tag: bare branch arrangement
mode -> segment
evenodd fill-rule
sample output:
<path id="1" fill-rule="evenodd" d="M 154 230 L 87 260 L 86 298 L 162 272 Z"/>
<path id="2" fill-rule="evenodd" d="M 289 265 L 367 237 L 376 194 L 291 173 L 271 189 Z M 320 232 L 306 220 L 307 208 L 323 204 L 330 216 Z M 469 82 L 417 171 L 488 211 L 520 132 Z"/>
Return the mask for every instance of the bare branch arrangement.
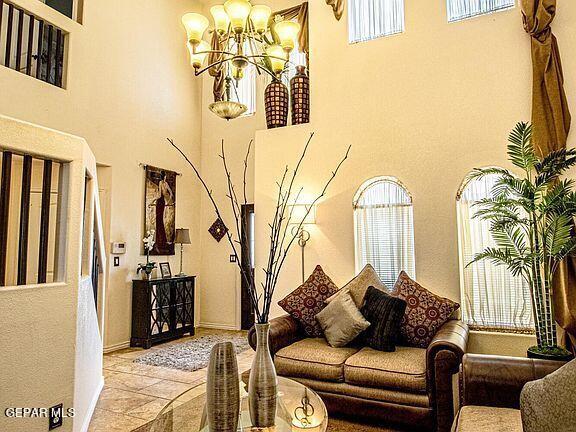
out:
<path id="1" fill-rule="evenodd" d="M 269 321 L 270 308 L 273 296 L 282 267 L 304 221 L 314 206 L 326 193 L 329 186 L 337 175 L 342 165 L 348 157 L 351 147 L 348 147 L 344 156 L 339 162 L 324 185 L 323 189 L 310 204 L 306 206 L 306 211 L 301 220 L 294 220 L 293 213 L 294 207 L 290 208 L 291 204 L 297 203 L 302 192 L 302 188 L 295 192 L 295 182 L 314 135 L 312 132 L 305 145 L 295 168 L 292 170 L 286 165 L 280 181 L 276 183 L 278 190 L 274 218 L 268 225 L 270 229 L 270 245 L 268 259 L 263 269 L 264 279 L 259 289 L 256 285 L 254 272 L 246 270 L 241 261 L 238 252 L 238 247 L 246 241 L 248 232 L 247 221 L 242 221 L 242 215 L 241 204 L 248 205 L 246 192 L 247 182 L 248 160 L 251 152 L 253 141 L 249 143 L 244 161 L 242 192 L 242 202 L 238 197 L 226 157 L 224 142 L 222 139 L 220 157 L 222 161 L 227 183 L 227 196 L 235 221 L 233 228 L 235 232 L 228 225 L 227 239 L 230 245 L 238 267 L 247 286 L 257 322 L 263 324 Z M 195 165 L 175 143 L 172 139 L 168 138 L 168 142 L 177 150 L 191 167 L 208 195 L 217 217 L 224 222 L 220 209 L 214 198 L 213 192 L 207 184 Z M 298 228 L 292 231 L 288 228 L 293 224 Z M 249 270 L 254 266 L 250 261 Z"/>

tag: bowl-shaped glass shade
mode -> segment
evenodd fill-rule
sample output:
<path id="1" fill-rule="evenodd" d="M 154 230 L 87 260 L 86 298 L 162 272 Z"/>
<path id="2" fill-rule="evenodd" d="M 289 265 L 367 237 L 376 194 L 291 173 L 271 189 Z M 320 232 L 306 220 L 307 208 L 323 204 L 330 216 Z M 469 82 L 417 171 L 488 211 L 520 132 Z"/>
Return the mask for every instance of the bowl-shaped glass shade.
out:
<path id="1" fill-rule="evenodd" d="M 286 21 L 281 21 L 275 24 L 274 29 L 278 36 L 280 40 L 280 44 L 284 50 L 289 52 L 293 50 L 301 27 L 298 23 L 291 21 L 284 20 Z"/>
<path id="2" fill-rule="evenodd" d="M 232 25 L 232 27 L 236 33 L 242 33 L 246 25 L 246 22 L 250 14 L 252 6 L 248 0 L 229 0 L 224 3 L 224 7 L 226 12 L 227 13 Z"/>
<path id="3" fill-rule="evenodd" d="M 230 21 L 228 15 L 225 10 L 223 5 L 216 5 L 211 8 L 210 11 L 214 21 L 215 28 L 218 33 L 222 34 L 227 32 Z"/>
<path id="4" fill-rule="evenodd" d="M 281 73 L 284 69 L 287 59 L 287 54 L 285 50 L 279 45 L 271 45 L 266 48 L 266 54 L 269 59 L 274 73 L 277 74 Z"/>
<path id="5" fill-rule="evenodd" d="M 207 56 L 210 49 L 210 45 L 205 41 L 202 40 L 197 46 L 191 45 L 193 44 L 189 42 L 187 45 L 190 55 L 190 61 L 192 66 L 196 69 L 198 69 L 202 67 L 205 61 Z"/>
<path id="6" fill-rule="evenodd" d="M 262 34 L 266 32 L 268 28 L 268 23 L 271 13 L 271 8 L 267 6 L 263 5 L 254 5 L 251 10 L 250 18 L 255 29 L 258 33 Z"/>
<path id="7" fill-rule="evenodd" d="M 243 104 L 233 101 L 220 101 L 209 104 L 209 110 L 221 118 L 228 120 L 234 119 L 245 113 L 247 110 L 247 106 Z"/>
<path id="8" fill-rule="evenodd" d="M 193 44 L 198 44 L 202 39 L 204 32 L 208 28 L 209 22 L 207 18 L 200 14 L 194 13 L 186 13 L 182 18 L 182 22 L 185 28 L 187 33 L 188 41 Z"/>

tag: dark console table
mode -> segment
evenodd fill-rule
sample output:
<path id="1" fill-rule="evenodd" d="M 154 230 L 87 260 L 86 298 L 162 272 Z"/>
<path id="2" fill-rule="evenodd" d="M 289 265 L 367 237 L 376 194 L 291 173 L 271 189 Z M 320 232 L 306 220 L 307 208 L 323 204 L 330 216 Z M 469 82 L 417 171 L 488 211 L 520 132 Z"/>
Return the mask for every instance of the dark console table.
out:
<path id="1" fill-rule="evenodd" d="M 130 346 L 135 347 L 143 347 L 147 349 L 156 343 L 181 337 L 187 333 L 194 335 L 195 276 L 187 276 L 162 279 L 138 280 L 133 280 L 132 303 L 132 328 Z"/>

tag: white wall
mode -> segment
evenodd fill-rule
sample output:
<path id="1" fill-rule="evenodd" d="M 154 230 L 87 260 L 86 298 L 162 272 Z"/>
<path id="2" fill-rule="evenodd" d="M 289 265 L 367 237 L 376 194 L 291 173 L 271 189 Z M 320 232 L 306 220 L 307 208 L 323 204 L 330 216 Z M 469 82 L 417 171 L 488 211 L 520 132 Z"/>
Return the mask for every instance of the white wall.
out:
<path id="1" fill-rule="evenodd" d="M 87 139 L 99 163 L 110 167 L 109 190 L 110 205 L 107 210 L 111 218 L 109 241 L 126 241 L 128 253 L 120 257 L 120 267 L 110 267 L 105 345 L 111 348 L 125 346 L 130 339 L 131 283 L 138 263 L 146 260 L 141 254 L 141 240 L 143 233 L 144 174 L 139 161 L 184 173 L 177 181 L 177 227 L 189 227 L 194 245 L 185 249 L 185 271 L 192 275 L 199 271 L 199 250 L 198 239 L 200 197 L 198 188 L 185 164 L 167 144 L 166 137 L 171 137 L 195 160 L 200 161 L 201 120 L 200 116 L 201 88 L 189 65 L 184 32 L 179 19 L 185 12 L 200 8 L 197 1 L 84 0 L 84 18 L 81 26 L 35 0 L 16 0 L 15 2 L 49 20 L 70 33 L 66 89 L 60 89 L 6 68 L 0 68 L 0 113 L 81 136 Z M 178 269 L 179 255 L 172 257 L 155 257 L 156 261 L 170 261 L 173 272 Z"/>
<path id="2" fill-rule="evenodd" d="M 317 225 L 311 228 L 312 238 L 306 249 L 308 274 L 318 262 L 340 287 L 354 275 L 354 243 L 352 201 L 357 188 L 367 179 L 381 175 L 397 176 L 412 194 L 414 202 L 416 277 L 419 282 L 436 293 L 456 300 L 460 299 L 455 199 L 461 180 L 474 167 L 490 165 L 509 166 L 505 156 L 506 137 L 517 121 L 529 120 L 531 108 L 531 73 L 530 40 L 523 30 L 520 9 L 516 9 L 453 24 L 447 24 L 445 2 L 406 0 L 406 30 L 404 34 L 353 45 L 347 44 L 347 15 L 338 23 L 323 2 L 310 2 L 312 86 L 312 121 L 310 125 L 256 133 L 256 167 L 255 180 L 257 269 L 261 267 L 268 250 L 267 223 L 271 218 L 275 197 L 275 183 L 286 162 L 294 164 L 310 132 L 317 132 L 299 179 L 309 195 L 317 194 L 348 145 L 353 145 L 350 157 L 317 210 Z M 562 2 L 554 26 L 561 49 L 569 101 L 575 107 L 576 91 L 571 79 L 576 73 L 576 3 Z M 509 336 L 496 340 L 473 334 L 471 345 L 477 351 L 522 355 L 533 339 Z M 294 250 L 282 273 L 275 296 L 278 301 L 300 283 L 298 252 Z M 276 306 L 272 311 L 278 315 L 282 311 Z"/>

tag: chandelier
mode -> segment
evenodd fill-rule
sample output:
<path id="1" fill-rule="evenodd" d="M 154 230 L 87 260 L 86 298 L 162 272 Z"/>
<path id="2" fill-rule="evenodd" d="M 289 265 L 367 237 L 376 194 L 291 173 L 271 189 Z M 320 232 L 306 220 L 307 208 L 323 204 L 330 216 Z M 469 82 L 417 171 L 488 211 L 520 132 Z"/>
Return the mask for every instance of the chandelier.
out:
<path id="1" fill-rule="evenodd" d="M 223 99 L 210 104 L 209 109 L 218 116 L 227 120 L 234 119 L 246 112 L 247 106 L 232 99 L 232 91 L 244 77 L 244 70 L 250 65 L 255 65 L 258 74 L 267 73 L 274 79 L 279 79 L 287 64 L 290 52 L 294 49 L 300 28 L 299 24 L 278 16 L 271 22 L 272 10 L 266 5 L 252 5 L 249 0 L 228 0 L 222 5 L 215 5 L 210 10 L 213 19 L 212 44 L 207 43 L 203 38 L 210 24 L 206 17 L 197 13 L 187 13 L 181 19 L 187 33 L 187 45 L 190 55 L 190 61 L 197 77 L 207 71 L 219 70 L 224 78 Z"/>

